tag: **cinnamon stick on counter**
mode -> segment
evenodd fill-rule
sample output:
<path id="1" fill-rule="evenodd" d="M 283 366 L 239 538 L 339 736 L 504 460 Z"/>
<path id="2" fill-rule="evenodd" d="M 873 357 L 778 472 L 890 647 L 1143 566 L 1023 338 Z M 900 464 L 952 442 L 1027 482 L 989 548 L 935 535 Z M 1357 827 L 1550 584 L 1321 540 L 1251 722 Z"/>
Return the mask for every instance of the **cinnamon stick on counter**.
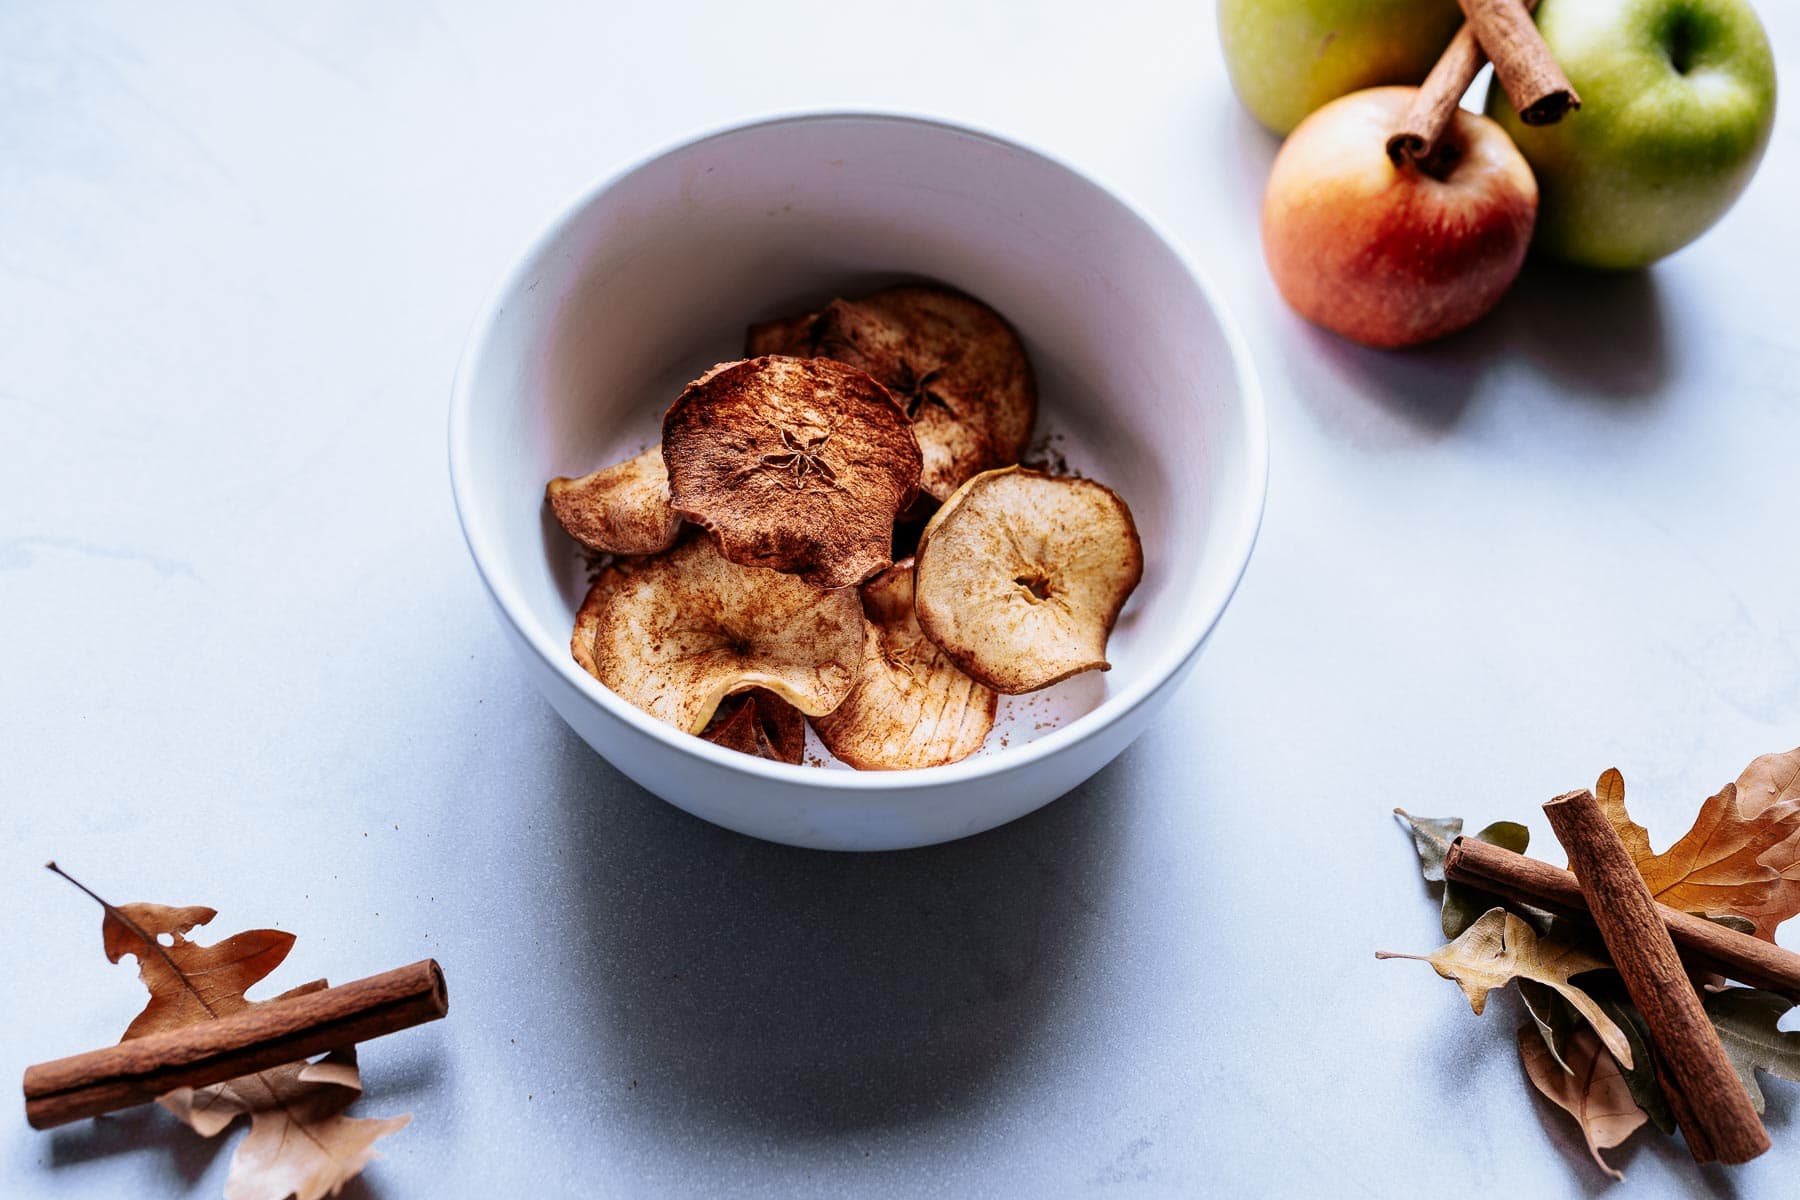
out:
<path id="1" fill-rule="evenodd" d="M 1495 76 L 1524 123 L 1528 125 L 1551 125 L 1581 105 L 1580 99 L 1543 39 L 1526 7 L 1518 0 L 1459 0 L 1468 25 L 1495 68 Z"/>
<path id="2" fill-rule="evenodd" d="M 1800 1004 L 1800 955 L 1766 941 L 1659 903 L 1655 908 L 1688 969 L 1712 973 L 1780 994 Z M 1569 917 L 1591 920 L 1580 885 L 1574 874 L 1550 864 L 1472 838 L 1458 837 L 1452 843 L 1444 864 L 1445 878 L 1514 902 L 1541 908 Z"/>
<path id="3" fill-rule="evenodd" d="M 27 1118 L 33 1128 L 44 1129 L 150 1101 L 178 1087 L 202 1087 L 352 1045 L 447 1015 L 447 988 L 441 968 L 431 959 L 353 982 L 263 1003 L 227 1017 L 129 1040 L 106 1048 L 28 1067 L 23 1078 Z"/>
<path id="4" fill-rule="evenodd" d="M 1590 792 L 1585 789 L 1559 796 L 1543 806 L 1555 834 L 1565 848 L 1589 910 L 1634 1003 L 1647 1026 L 1670 1107 L 1696 1161 L 1745 1162 L 1769 1149 L 1769 1139 L 1686 975 L 1655 902 L 1624 845 Z"/>

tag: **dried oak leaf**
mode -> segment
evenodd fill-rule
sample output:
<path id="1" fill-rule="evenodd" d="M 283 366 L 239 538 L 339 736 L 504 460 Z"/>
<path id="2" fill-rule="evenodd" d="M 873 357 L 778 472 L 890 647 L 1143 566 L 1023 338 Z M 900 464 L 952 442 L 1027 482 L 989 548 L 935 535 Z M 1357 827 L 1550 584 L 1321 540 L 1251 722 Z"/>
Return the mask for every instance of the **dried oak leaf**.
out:
<path id="1" fill-rule="evenodd" d="M 919 448 L 904 412 L 886 389 L 862 372 L 828 360 L 770 356 L 719 366 L 689 385 L 664 416 L 663 447 L 674 510 L 713 533 L 725 558 L 739 564 L 795 574 L 817 588 L 847 588 L 891 564 L 890 543 L 896 517 L 916 496 L 921 461 Z"/>
<path id="2" fill-rule="evenodd" d="M 863 648 L 865 622 L 855 590 L 822 591 L 795 576 L 729 562 L 709 538 L 695 536 L 667 552 L 635 562 L 630 570 L 602 575 L 578 613 L 570 648 L 577 662 L 626 701 L 689 733 L 704 731 L 725 696 L 763 687 L 808 715 L 823 715 L 841 703 L 853 684 Z"/>
<path id="3" fill-rule="evenodd" d="M 1441 977 L 1457 982 L 1477 1015 L 1482 1014 L 1488 992 L 1518 978 L 1529 979 L 1548 986 L 1566 998 L 1599 1035 L 1613 1056 L 1628 1067 L 1634 1061 L 1628 1037 L 1589 995 L 1569 981 L 1574 976 L 1610 965 L 1554 933 L 1540 938 L 1525 920 L 1497 907 L 1486 913 L 1453 941 L 1428 956 L 1381 951 L 1375 956 L 1382 959 L 1409 959 L 1428 962 Z"/>
<path id="4" fill-rule="evenodd" d="M 1631 1050 L 1632 1067 L 1620 1069 L 1631 1097 L 1661 1132 L 1673 1135 L 1677 1126 L 1657 1076 L 1657 1068 L 1646 1025 L 1615 976 L 1602 975 L 1591 978 L 1584 988 L 1625 1034 Z M 1568 1044 L 1577 1033 L 1589 1030 L 1577 1010 L 1554 989 L 1527 979 L 1518 979 L 1514 983 L 1548 1054 L 1567 1074 L 1575 1074 L 1575 1055 Z"/>
<path id="5" fill-rule="evenodd" d="M 718 745 L 758 757 L 794 764 L 802 762 L 805 745 L 805 715 L 769 690 L 758 688 L 725 700 L 699 736 Z"/>
<path id="6" fill-rule="evenodd" d="M 251 1131 L 234 1152 L 225 1190 L 226 1200 L 313 1200 L 337 1193 L 375 1157 L 374 1142 L 408 1124 L 410 1115 L 381 1119 L 348 1118 L 340 1114 L 361 1092 L 352 1051 L 342 1051 L 315 1064 L 295 1063 L 248 1075 L 197 1091 L 183 1087 L 159 1099 L 159 1103 L 204 1136 L 215 1136 L 241 1114 L 251 1117 Z M 212 1020 L 256 1006 L 243 993 L 273 971 L 287 955 L 295 939 L 293 934 L 275 930 L 249 930 L 208 946 L 187 939 L 187 932 L 212 920 L 216 911 L 202 906 L 176 907 L 152 904 L 109 905 L 104 900 L 103 945 L 110 962 L 132 954 L 151 999 L 126 1030 L 124 1040 Z M 283 994 L 289 997 L 326 986 L 317 980 Z"/>
<path id="7" fill-rule="evenodd" d="M 558 521 L 571 536 L 591 550 L 620 555 L 647 555 L 670 548 L 678 536 L 682 520 L 671 507 L 667 474 L 659 446 L 580 478 L 556 477 L 547 484 L 546 497 Z"/>
<path id="8" fill-rule="evenodd" d="M 1094 481 L 1050 476 L 1016 466 L 979 474 L 965 483 L 933 516 L 922 533 L 916 557 L 915 606 L 922 631 L 968 676 L 1004 695 L 1035 691 L 1087 670 L 1109 670 L 1105 645 L 1122 607 L 1143 576 L 1143 550 L 1128 507 L 1116 493 Z"/>
<path id="9" fill-rule="evenodd" d="M 1444 874 L 1444 864 L 1451 842 L 1462 833 L 1462 818 L 1436 818 L 1416 817 L 1397 807 L 1393 812 L 1407 824 L 1412 834 L 1422 874 L 1427 883 L 1442 884 L 1441 925 L 1445 937 L 1454 939 L 1485 912 L 1501 903 L 1498 899 L 1483 891 L 1447 881 Z M 1521 824 L 1502 821 L 1490 824 L 1474 835 L 1475 839 L 1523 854 L 1529 844 L 1529 830 Z"/>
<path id="10" fill-rule="evenodd" d="M 759 345 L 775 345 L 779 337 L 807 348 L 802 352 L 843 362 L 869 373 L 900 400 L 913 424 L 924 458 L 920 489 L 940 502 L 975 473 L 1018 462 L 1028 443 L 1037 408 L 1036 379 L 1016 333 L 991 307 L 947 287 L 907 286 L 887 289 L 853 300 L 832 300 L 810 323 L 808 343 L 799 341 L 799 319 L 753 327 L 751 337 Z"/>
<path id="11" fill-rule="evenodd" d="M 913 607 L 913 561 L 905 560 L 865 583 L 861 588 L 863 611 L 869 623 L 864 654 L 855 687 L 838 709 L 812 722 L 825 746 L 840 760 L 859 769 L 916 769 L 947 764 L 964 758 L 981 747 L 993 725 L 998 696 L 964 674 L 922 633 Z"/>
<path id="12" fill-rule="evenodd" d="M 1599 1151 L 1618 1146 L 1647 1121 L 1647 1115 L 1635 1102 L 1619 1065 L 1590 1029 L 1584 1026 L 1575 1030 L 1566 1047 L 1567 1070 L 1553 1058 L 1528 1025 L 1518 1031 L 1519 1050 L 1528 1078 L 1541 1094 L 1575 1118 L 1595 1163 L 1614 1180 L 1623 1180 L 1623 1175 L 1604 1160 Z"/>
<path id="13" fill-rule="evenodd" d="M 1625 807 L 1623 777 L 1615 768 L 1604 773 L 1596 784 L 1595 796 L 1624 844 L 1654 897 L 1662 904 L 1707 916 L 1739 916 L 1753 922 L 1755 935 L 1771 942 L 1780 922 L 1800 911 L 1800 779 L 1800 750 L 1757 758 L 1739 779 L 1705 801 L 1691 829 L 1663 854 L 1653 853 L 1646 829 L 1631 819 Z"/>
<path id="14" fill-rule="evenodd" d="M 1800 1082 L 1800 1032 L 1778 1030 L 1778 1022 L 1794 1005 L 1780 995 L 1757 989 L 1731 987 L 1705 998 L 1705 1008 L 1736 1071 L 1742 1081 L 1757 1113 L 1763 1113 L 1766 1102 L 1755 1072 L 1759 1069 L 1791 1082 Z"/>
<path id="15" fill-rule="evenodd" d="M 113 906 L 102 903 L 105 910 L 102 927 L 103 947 L 108 960 L 115 963 L 128 954 L 138 960 L 139 976 L 151 996 L 147 1004 L 126 1029 L 122 1041 L 229 1015 L 251 1006 L 242 993 L 272 972 L 287 956 L 295 940 L 294 934 L 268 929 L 244 931 L 212 945 L 200 945 L 185 937 L 193 928 L 211 922 L 217 911 L 203 906 L 176 907 L 141 903 Z M 156 943 L 146 950 L 146 939 Z"/>
<path id="16" fill-rule="evenodd" d="M 235 1150 L 225 1186 L 225 1200 L 315 1200 L 336 1193 L 378 1155 L 373 1143 L 407 1125 L 410 1115 L 379 1119 L 351 1118 L 341 1114 L 362 1092 L 353 1048 L 332 1053 L 316 1063 L 289 1064 L 201 1089 L 180 1088 L 157 1102 L 203 1136 L 214 1136 L 240 1115 L 250 1116 L 250 1132 Z"/>

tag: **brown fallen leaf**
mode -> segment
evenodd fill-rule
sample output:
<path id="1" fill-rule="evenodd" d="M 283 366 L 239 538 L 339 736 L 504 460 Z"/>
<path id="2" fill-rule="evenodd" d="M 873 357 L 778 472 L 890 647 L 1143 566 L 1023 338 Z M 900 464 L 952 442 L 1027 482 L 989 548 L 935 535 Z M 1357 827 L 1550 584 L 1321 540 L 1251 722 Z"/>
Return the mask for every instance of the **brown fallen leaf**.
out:
<path id="1" fill-rule="evenodd" d="M 1624 842 L 1653 896 L 1664 905 L 1709 916 L 1741 916 L 1753 922 L 1755 935 L 1773 942 L 1775 927 L 1800 909 L 1800 750 L 1755 759 L 1739 779 L 1705 801 L 1691 829 L 1660 856 L 1652 850 L 1647 831 L 1630 817 L 1625 807 L 1623 778 L 1616 769 L 1606 771 L 1597 783 L 1595 793 L 1612 826 Z"/>
<path id="2" fill-rule="evenodd" d="M 1578 1027 L 1564 1045 L 1565 1072 L 1530 1025 L 1521 1026 L 1518 1037 L 1519 1050 L 1528 1078 L 1541 1094 L 1574 1117 L 1595 1163 L 1614 1180 L 1623 1180 L 1624 1175 L 1606 1162 L 1599 1151 L 1620 1145 L 1648 1120 L 1647 1114 L 1635 1103 L 1618 1062 L 1609 1054 L 1590 1028 Z"/>
<path id="3" fill-rule="evenodd" d="M 361 1092 L 353 1047 L 312 1063 L 296 1062 L 197 1090 L 182 1088 L 160 1098 L 159 1103 L 203 1136 L 215 1136 L 241 1114 L 251 1117 L 251 1131 L 235 1150 L 225 1190 L 226 1200 L 314 1200 L 336 1194 L 376 1156 L 373 1143 L 407 1124 L 411 1115 L 381 1119 L 346 1118 L 340 1114 Z M 217 1019 L 256 1006 L 243 993 L 268 975 L 287 957 L 295 936 L 279 930 L 249 930 L 208 946 L 193 942 L 185 935 L 214 918 L 215 910 L 202 906 L 177 907 L 153 904 L 112 905 L 52 863 L 49 867 L 100 904 L 105 912 L 102 930 L 104 953 L 114 963 L 130 954 L 151 997 L 121 1041 Z M 322 979 L 291 990 L 278 999 L 324 988 Z"/>
<path id="4" fill-rule="evenodd" d="M 234 1153 L 224 1192 L 226 1200 L 315 1200 L 336 1193 L 378 1155 L 373 1143 L 407 1125 L 411 1115 L 378 1119 L 348 1118 L 341 1112 L 361 1094 L 361 1083 L 353 1049 L 333 1053 L 316 1063 L 293 1063 L 199 1090 L 183 1088 L 159 1099 L 161 1105 L 204 1137 L 215 1136 L 241 1114 L 251 1117 L 250 1131 Z"/>
<path id="5" fill-rule="evenodd" d="M 1457 938 L 1430 955 L 1377 951 L 1377 959 L 1410 959 L 1430 963 L 1440 976 L 1458 983 L 1478 1016 L 1483 1012 L 1488 992 L 1518 978 L 1533 980 L 1555 989 L 1582 1015 L 1617 1060 L 1629 1067 L 1634 1061 L 1628 1037 L 1588 994 L 1570 982 L 1571 977 L 1610 965 L 1552 933 L 1540 938 L 1527 922 L 1502 908 L 1489 910 Z"/>

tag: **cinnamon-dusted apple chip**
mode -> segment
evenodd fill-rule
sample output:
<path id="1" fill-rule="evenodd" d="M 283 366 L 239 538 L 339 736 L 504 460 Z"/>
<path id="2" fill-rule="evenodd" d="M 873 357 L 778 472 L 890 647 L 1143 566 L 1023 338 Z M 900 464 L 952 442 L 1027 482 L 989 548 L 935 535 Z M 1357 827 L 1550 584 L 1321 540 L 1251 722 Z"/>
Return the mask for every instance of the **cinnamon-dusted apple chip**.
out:
<path id="1" fill-rule="evenodd" d="M 557 477 L 548 482 L 546 494 L 555 516 L 569 534 L 590 549 L 612 554 L 639 555 L 658 553 L 674 544 L 682 521 L 670 505 L 668 479 L 660 448 L 654 447 L 634 457 L 579 478 Z"/>
<path id="2" fill-rule="evenodd" d="M 854 301 L 834 300 L 819 313 L 811 328 L 811 353 L 859 367 L 887 387 L 907 411 L 923 454 L 921 490 L 941 502 L 970 477 L 982 471 L 1018 462 L 1029 440 L 1038 402 L 1034 375 L 1016 333 L 993 309 L 970 297 L 943 287 L 909 286 L 886 289 Z"/>
<path id="3" fill-rule="evenodd" d="M 935 514 L 922 533 L 916 560 L 916 608 L 921 630 L 963 670 L 980 683 L 1008 695 L 1033 691 L 1087 670 L 1111 668 L 1105 657 L 1106 640 L 1125 601 L 1142 578 L 1142 546 L 1127 506 L 1113 491 L 1097 483 L 1014 467 L 980 474 L 963 485 Z"/>
<path id="4" fill-rule="evenodd" d="M 659 719 L 693 734 L 704 730 L 725 696 L 760 686 L 809 715 L 822 715 L 837 707 L 853 686 L 863 647 L 865 622 L 855 591 L 824 591 L 786 574 L 730 563 L 709 538 L 695 537 L 614 575 L 603 572 L 578 615 L 572 649 L 577 662 L 621 697 Z"/>
<path id="5" fill-rule="evenodd" d="M 905 769 L 931 767 L 958 761 L 980 748 L 993 725 L 998 696 L 959 670 L 923 633 L 913 611 L 913 562 L 907 559 L 861 586 L 863 609 L 869 625 L 861 668 L 855 687 L 838 709 L 812 721 L 824 744 L 839 760 L 859 769 Z"/>
<path id="6" fill-rule="evenodd" d="M 594 655 L 595 636 L 599 626 L 601 612 L 628 579 L 639 560 L 626 559 L 607 562 L 590 576 L 589 589 L 577 613 L 571 639 L 571 653 L 576 662 L 591 675 L 600 678 Z"/>
<path id="7" fill-rule="evenodd" d="M 758 757 L 795 764 L 802 762 L 805 743 L 805 716 L 791 705 L 765 689 L 758 688 L 727 699 L 721 704 L 708 726 L 699 736 L 718 745 Z"/>
<path id="8" fill-rule="evenodd" d="M 794 574 L 815 587 L 842 589 L 890 565 L 891 535 L 896 516 L 915 496 L 922 458 L 906 416 L 887 390 L 861 371 L 826 360 L 770 356 L 718 367 L 688 386 L 664 416 L 663 445 L 674 511 L 713 532 L 723 556 L 735 563 Z"/>

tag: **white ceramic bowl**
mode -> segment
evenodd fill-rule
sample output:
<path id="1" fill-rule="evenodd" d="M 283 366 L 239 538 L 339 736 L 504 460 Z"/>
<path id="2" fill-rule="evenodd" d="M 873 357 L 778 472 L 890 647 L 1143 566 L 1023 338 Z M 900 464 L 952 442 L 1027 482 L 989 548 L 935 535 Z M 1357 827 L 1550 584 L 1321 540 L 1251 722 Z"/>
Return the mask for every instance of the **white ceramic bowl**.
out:
<path id="1" fill-rule="evenodd" d="M 1247 353 L 1218 301 L 1189 258 L 1142 213 L 1064 164 L 1004 139 L 936 121 L 872 114 L 818 114 L 759 121 L 696 138 L 625 169 L 581 198 L 532 242 L 476 322 L 456 381 L 450 416 L 450 474 L 466 539 L 510 640 L 537 687 L 579 735 L 638 784 L 695 815 L 751 836 L 831 850 L 904 848 L 958 838 L 1013 820 L 1073 788 L 1117 755 L 1144 727 L 1190 669 L 1249 560 L 1264 501 L 1267 455 L 1263 408 Z M 745 322 L 798 311 L 832 297 L 918 277 L 945 281 L 994 305 L 1020 331 L 1041 383 L 1040 444 L 1127 499 L 1144 540 L 1146 572 L 1109 643 L 1110 673 L 1092 673 L 1033 696 L 1004 699 L 1000 724 L 979 756 L 943 768 L 885 773 L 761 761 L 680 733 L 624 702 L 574 664 L 567 643 L 583 586 L 579 558 L 542 503 L 546 479 L 583 473 L 656 443 L 665 406 L 706 366 L 740 356 Z"/>

